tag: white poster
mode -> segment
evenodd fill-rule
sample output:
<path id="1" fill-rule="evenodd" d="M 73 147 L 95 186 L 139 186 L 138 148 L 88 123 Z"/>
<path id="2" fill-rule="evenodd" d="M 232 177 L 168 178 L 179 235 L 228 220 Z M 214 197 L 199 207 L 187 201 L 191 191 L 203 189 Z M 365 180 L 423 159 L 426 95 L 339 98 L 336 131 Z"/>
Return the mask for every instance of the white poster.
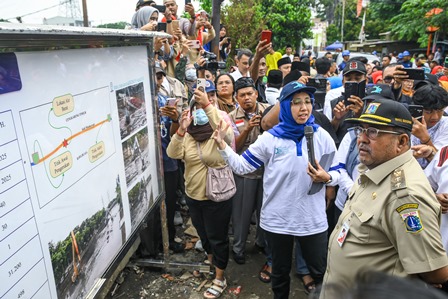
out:
<path id="1" fill-rule="evenodd" d="M 161 192 L 161 186 L 158 179 L 160 163 L 156 145 L 154 109 L 149 81 L 147 51 L 145 46 L 32 52 L 0 53 L 0 298 L 84 298 L 113 260 L 123 245 L 152 206 Z"/>

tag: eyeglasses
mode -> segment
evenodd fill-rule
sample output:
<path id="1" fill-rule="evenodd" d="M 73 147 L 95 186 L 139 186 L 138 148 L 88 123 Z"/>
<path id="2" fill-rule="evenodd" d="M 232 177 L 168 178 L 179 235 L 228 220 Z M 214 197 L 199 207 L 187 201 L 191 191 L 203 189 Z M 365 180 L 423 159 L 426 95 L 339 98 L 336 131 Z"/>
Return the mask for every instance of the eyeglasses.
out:
<path id="1" fill-rule="evenodd" d="M 357 137 L 359 137 L 362 133 L 365 133 L 368 138 L 372 140 L 376 139 L 377 138 L 379 133 L 385 133 L 399 135 L 403 134 L 395 131 L 382 130 L 372 127 L 365 128 L 358 126 L 356 128 L 355 126 L 353 130 Z"/>
<path id="2" fill-rule="evenodd" d="M 392 81 L 393 79 L 394 81 L 394 77 L 390 76 L 387 76 L 383 78 L 383 82 L 386 83 L 391 83 Z"/>

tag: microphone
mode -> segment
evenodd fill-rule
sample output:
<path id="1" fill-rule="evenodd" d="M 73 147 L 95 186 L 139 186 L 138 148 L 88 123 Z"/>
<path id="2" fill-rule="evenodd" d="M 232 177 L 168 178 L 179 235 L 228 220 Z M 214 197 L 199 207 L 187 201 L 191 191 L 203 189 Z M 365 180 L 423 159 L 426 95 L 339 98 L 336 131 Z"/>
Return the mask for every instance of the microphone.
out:
<path id="1" fill-rule="evenodd" d="M 304 132 L 305 134 L 307 144 L 308 154 L 308 159 L 311 165 L 316 169 L 317 169 L 317 166 L 315 160 L 315 156 L 313 140 L 314 131 L 312 126 L 305 126 Z"/>

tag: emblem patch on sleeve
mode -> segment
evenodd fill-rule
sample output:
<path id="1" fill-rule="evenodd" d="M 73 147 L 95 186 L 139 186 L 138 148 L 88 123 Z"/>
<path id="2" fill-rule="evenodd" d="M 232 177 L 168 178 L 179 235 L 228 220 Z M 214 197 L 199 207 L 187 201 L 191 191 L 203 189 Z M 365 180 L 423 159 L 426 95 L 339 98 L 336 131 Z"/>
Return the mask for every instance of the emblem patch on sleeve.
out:
<path id="1" fill-rule="evenodd" d="M 417 233 L 423 230 L 423 226 L 421 220 L 419 216 L 419 212 L 417 211 L 411 211 L 407 212 L 399 213 L 402 218 L 406 227 L 406 231 L 412 233 Z"/>

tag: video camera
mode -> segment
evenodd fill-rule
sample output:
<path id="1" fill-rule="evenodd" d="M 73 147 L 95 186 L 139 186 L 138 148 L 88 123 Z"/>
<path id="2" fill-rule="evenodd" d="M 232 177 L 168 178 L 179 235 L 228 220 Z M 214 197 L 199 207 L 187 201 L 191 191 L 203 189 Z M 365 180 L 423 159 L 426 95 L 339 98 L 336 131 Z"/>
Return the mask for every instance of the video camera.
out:
<path id="1" fill-rule="evenodd" d="M 198 70 L 204 70 L 202 69 L 211 70 L 224 69 L 226 68 L 226 64 L 224 62 L 220 62 L 216 61 L 217 57 L 214 53 L 206 51 L 204 51 L 204 53 L 202 56 L 205 58 L 206 62 L 204 66 L 200 66 L 195 63 L 195 68 Z"/>

